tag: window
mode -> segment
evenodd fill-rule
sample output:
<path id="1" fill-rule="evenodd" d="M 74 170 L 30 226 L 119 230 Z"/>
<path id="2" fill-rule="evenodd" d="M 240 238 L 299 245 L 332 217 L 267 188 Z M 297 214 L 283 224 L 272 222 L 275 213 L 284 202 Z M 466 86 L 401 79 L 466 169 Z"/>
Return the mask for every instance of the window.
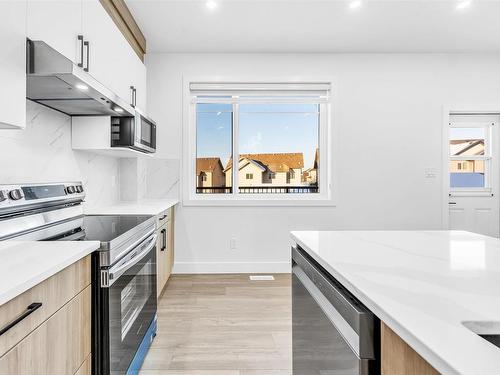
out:
<path id="1" fill-rule="evenodd" d="M 485 123 L 455 122 L 450 124 L 449 135 L 449 161 L 450 189 L 455 192 L 460 191 L 489 191 L 491 186 L 489 180 L 491 157 L 490 137 L 491 133 L 491 124 Z"/>
<path id="2" fill-rule="evenodd" d="M 187 92 L 189 103 L 186 107 L 190 121 L 187 127 L 188 148 L 186 154 L 193 162 L 185 172 L 190 182 L 186 193 L 189 200 L 289 199 L 328 200 L 331 196 L 331 177 L 328 171 L 330 88 L 330 83 L 267 83 L 190 83 Z M 193 178 L 201 173 L 210 173 L 210 181 Z"/>
<path id="3" fill-rule="evenodd" d="M 207 181 L 207 175 L 206 174 L 202 174 L 202 181 L 205 182 Z"/>

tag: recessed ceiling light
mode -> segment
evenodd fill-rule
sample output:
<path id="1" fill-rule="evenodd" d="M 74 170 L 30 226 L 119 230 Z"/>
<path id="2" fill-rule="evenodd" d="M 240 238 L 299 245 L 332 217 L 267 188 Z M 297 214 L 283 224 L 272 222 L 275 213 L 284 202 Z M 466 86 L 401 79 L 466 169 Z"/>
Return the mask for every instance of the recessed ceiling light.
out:
<path id="1" fill-rule="evenodd" d="M 75 86 L 77 89 L 85 91 L 89 89 L 89 87 L 87 85 L 80 83 L 76 84 Z"/>
<path id="2" fill-rule="evenodd" d="M 211 9 L 215 9 L 217 6 L 218 5 L 216 1 L 212 0 L 207 0 L 206 5 L 207 8 L 213 10 Z"/>
<path id="3" fill-rule="evenodd" d="M 357 9 L 358 8 L 362 5 L 362 1 L 360 0 L 352 0 L 349 4 L 349 8 L 353 9 Z"/>
<path id="4" fill-rule="evenodd" d="M 456 5 L 456 9 L 460 10 L 468 8 L 472 3 L 472 0 L 462 0 Z"/>
<path id="5" fill-rule="evenodd" d="M 119 107 L 115 107 L 114 110 L 115 112 L 122 113 L 123 111 L 123 109 Z"/>

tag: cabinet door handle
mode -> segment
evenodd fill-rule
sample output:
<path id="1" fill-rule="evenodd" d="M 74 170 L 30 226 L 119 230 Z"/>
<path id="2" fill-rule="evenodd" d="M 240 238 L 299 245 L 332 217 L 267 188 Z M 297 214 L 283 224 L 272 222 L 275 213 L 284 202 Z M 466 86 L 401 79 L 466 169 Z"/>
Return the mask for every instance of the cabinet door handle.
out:
<path id="1" fill-rule="evenodd" d="M 25 311 L 12 321 L 0 329 L 0 336 L 2 335 L 26 318 L 35 311 L 42 306 L 42 303 L 37 302 L 31 304 L 27 307 Z"/>
<path id="2" fill-rule="evenodd" d="M 86 57 L 86 68 L 85 66 L 84 71 L 89 72 L 89 64 L 90 46 L 90 42 L 88 41 L 84 41 L 84 46 L 85 44 L 87 54 Z"/>
<path id="3" fill-rule="evenodd" d="M 160 221 L 165 219 L 167 216 L 167 214 L 166 214 L 160 218 L 159 219 Z"/>
<path id="4" fill-rule="evenodd" d="M 134 107 L 136 106 L 136 90 L 135 86 L 130 86 L 131 92 L 131 106 Z"/>
<path id="5" fill-rule="evenodd" d="M 77 38 L 80 44 L 80 61 L 77 65 L 81 68 L 83 68 L 84 54 L 84 44 L 83 35 L 78 35 L 78 37 Z"/>
<path id="6" fill-rule="evenodd" d="M 161 231 L 162 237 L 162 245 L 160 250 L 163 251 L 166 249 L 166 244 L 167 240 L 166 235 L 166 229 L 162 229 Z"/>

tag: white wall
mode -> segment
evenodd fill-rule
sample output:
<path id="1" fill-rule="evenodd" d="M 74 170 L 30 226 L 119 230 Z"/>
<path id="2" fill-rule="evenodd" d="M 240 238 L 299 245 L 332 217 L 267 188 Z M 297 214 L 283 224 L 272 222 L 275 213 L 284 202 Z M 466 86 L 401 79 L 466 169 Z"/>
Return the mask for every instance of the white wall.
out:
<path id="1" fill-rule="evenodd" d="M 33 182 L 38 183 L 49 182 L 82 181 L 86 192 L 86 204 L 90 206 L 108 205 L 119 199 L 119 189 L 118 185 L 119 171 L 118 159 L 98 155 L 81 151 L 73 151 L 71 147 L 71 117 L 27 100 L 27 126 L 25 130 L 0 130 L 0 184 Z"/>
<path id="2" fill-rule="evenodd" d="M 176 272 L 256 272 L 287 271 L 289 266 L 289 231 L 304 229 L 440 229 L 443 200 L 441 172 L 442 168 L 442 106 L 449 104 L 471 107 L 489 105 L 500 109 L 500 54 L 482 55 L 378 54 L 252 54 L 147 54 L 149 114 L 158 121 L 159 156 L 171 159 L 181 159 L 182 109 L 182 76 L 240 76 L 261 78 L 281 76 L 306 77 L 335 77 L 336 91 L 335 125 L 338 129 L 338 203 L 336 207 L 292 207 L 284 208 L 262 207 L 178 207 L 176 220 Z M 438 170 L 438 178 L 426 180 L 424 172 L 427 167 Z M 229 250 L 230 239 L 233 235 L 237 240 L 237 250 Z"/>

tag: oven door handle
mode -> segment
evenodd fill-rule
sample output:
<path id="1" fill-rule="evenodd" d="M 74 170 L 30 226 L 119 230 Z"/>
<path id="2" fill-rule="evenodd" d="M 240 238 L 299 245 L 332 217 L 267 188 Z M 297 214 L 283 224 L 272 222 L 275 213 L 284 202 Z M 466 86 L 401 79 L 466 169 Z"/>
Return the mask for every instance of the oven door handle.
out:
<path id="1" fill-rule="evenodd" d="M 138 253 L 131 258 L 125 263 L 120 265 L 114 269 L 113 266 L 109 271 L 109 284 L 111 285 L 121 276 L 129 269 L 135 265 L 143 259 L 154 247 L 156 243 L 157 237 L 155 233 L 150 239 L 146 241 L 146 245 L 142 245 L 143 250 Z"/>

